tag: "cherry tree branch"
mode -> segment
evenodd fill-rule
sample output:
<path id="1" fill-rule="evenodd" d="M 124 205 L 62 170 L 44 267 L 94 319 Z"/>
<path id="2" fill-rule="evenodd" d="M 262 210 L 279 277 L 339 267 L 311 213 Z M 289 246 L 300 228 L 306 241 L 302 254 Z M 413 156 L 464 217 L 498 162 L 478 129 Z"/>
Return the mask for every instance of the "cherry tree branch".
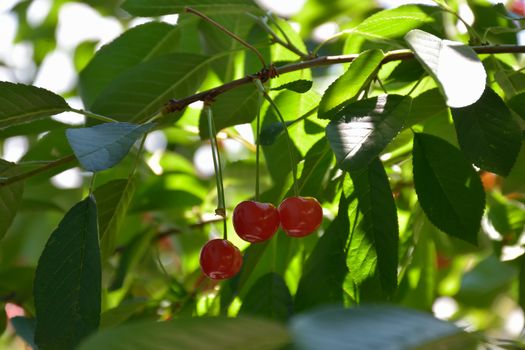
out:
<path id="1" fill-rule="evenodd" d="M 251 74 L 239 79 L 235 80 L 205 91 L 201 92 L 179 99 L 173 99 L 167 102 L 164 107 L 162 113 L 166 114 L 169 113 L 182 110 L 187 106 L 194 102 L 212 100 L 221 94 L 246 84 L 250 83 L 255 79 L 266 81 L 273 76 L 284 74 L 300 70 L 317 67 L 343 63 L 348 63 L 353 61 L 360 55 L 356 54 L 349 55 L 322 56 L 278 67 L 276 67 L 271 71 L 265 69 L 255 74 Z M 478 54 L 524 53 L 525 53 L 525 45 L 488 45 L 486 46 L 472 46 L 471 48 Z M 410 50 L 396 50 L 387 52 L 381 64 L 399 60 L 405 60 L 414 58 L 414 53 Z"/>

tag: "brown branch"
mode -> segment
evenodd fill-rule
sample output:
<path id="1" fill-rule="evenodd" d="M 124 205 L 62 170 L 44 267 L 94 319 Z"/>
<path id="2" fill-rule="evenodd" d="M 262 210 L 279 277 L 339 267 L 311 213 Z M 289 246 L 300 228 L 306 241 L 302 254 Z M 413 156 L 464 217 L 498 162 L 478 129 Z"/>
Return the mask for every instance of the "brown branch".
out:
<path id="1" fill-rule="evenodd" d="M 219 95 L 233 89 L 249 83 L 256 79 L 261 79 L 260 73 L 248 75 L 242 78 L 232 81 L 211 89 L 180 99 L 172 99 L 166 103 L 162 112 L 165 114 L 181 110 L 193 102 L 213 99 Z M 296 63 L 276 67 L 272 75 L 280 75 L 304 69 L 343 63 L 349 63 L 355 60 L 359 55 L 357 54 L 350 55 L 322 56 Z M 525 45 L 496 45 L 494 46 L 473 46 L 472 49 L 479 54 L 521 53 L 525 53 Z M 414 53 L 410 50 L 395 50 L 387 53 L 382 61 L 382 64 L 399 60 L 405 60 L 414 58 Z"/>

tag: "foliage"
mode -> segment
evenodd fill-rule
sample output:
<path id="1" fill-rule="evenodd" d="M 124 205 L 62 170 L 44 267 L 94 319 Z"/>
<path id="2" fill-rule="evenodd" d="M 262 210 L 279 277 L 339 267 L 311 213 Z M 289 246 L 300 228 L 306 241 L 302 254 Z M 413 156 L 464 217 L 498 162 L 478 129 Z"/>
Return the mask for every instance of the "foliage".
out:
<path id="1" fill-rule="evenodd" d="M 308 1 L 290 22 L 266 11 L 250 0 L 125 0 L 120 10 L 114 2 L 86 1 L 100 13 L 116 18 L 129 29 L 79 63 L 77 85 L 61 95 L 26 82 L 0 82 L 0 145 L 6 149 L 10 137 L 21 137 L 30 144 L 27 153 L 16 162 L 0 159 L 0 306 L 20 305 L 26 316 L 0 313 L 0 345 L 16 349 L 14 334 L 35 349 L 409 349 L 471 349 L 481 342 L 523 349 L 523 340 L 505 329 L 505 319 L 525 309 L 525 107 L 524 47 L 517 45 L 517 34 L 525 22 L 522 16 L 485 1 L 436 1 L 434 6 L 410 4 L 384 10 L 373 1 Z M 288 236 L 281 230 L 268 242 L 248 244 L 234 234 L 230 216 L 238 202 L 255 198 L 276 205 L 292 195 L 313 196 L 323 205 L 324 220 L 317 232 L 301 239 Z M 199 250 L 210 239 L 218 236 L 228 229 L 228 239 L 241 249 L 244 261 L 241 271 L 231 279 L 218 282 L 204 277 L 199 266 Z M 41 26 L 32 29 L 26 18 L 29 1 L 21 1 L 11 11 L 19 20 L 17 39 L 34 45 L 33 59 L 38 68 L 56 44 L 57 11 L 68 1 L 57 1 Z M 81 168 L 82 184 L 73 188 L 57 187 L 53 177 L 66 170 Z M 213 162 L 198 157 L 216 143 L 222 163 L 222 182 L 207 173 Z M 84 125 L 73 126 L 52 117 L 63 112 L 85 115 Z M 340 29 L 330 37 L 315 40 L 314 27 L 330 22 Z M 457 307 L 446 321 L 435 318 L 444 299 Z M 129 28 L 130 16 L 147 16 L 146 23 Z M 72 108 L 72 96 L 80 96 L 85 109 Z M 162 21 L 169 14 L 178 14 L 177 25 Z M 151 142 L 166 139 L 165 147 L 151 149 Z M 78 56 L 93 44 L 85 41 L 77 49 Z M 473 15 L 472 23 L 461 17 L 467 7 Z M 470 325 L 467 332 L 453 322 Z M 186 5 L 203 14 L 187 13 Z M 226 212 L 225 225 L 219 214 Z"/>

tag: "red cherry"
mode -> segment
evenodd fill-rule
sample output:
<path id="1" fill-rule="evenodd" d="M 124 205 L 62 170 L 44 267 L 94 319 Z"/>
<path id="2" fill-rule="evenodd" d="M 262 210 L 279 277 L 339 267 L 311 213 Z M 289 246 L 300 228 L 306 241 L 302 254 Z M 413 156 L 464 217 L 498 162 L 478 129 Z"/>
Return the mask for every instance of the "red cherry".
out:
<path id="1" fill-rule="evenodd" d="M 203 273 L 212 279 L 217 280 L 231 278 L 239 272 L 243 261 L 241 253 L 237 247 L 227 240 L 223 239 L 214 239 L 206 243 L 203 247 L 200 254 L 200 263 Z"/>
<path id="2" fill-rule="evenodd" d="M 272 237 L 278 229 L 279 225 L 279 214 L 277 209 L 273 204 L 267 203 L 262 203 L 254 201 L 243 201 L 236 206 L 233 213 L 233 225 L 236 232 L 243 240 L 254 243 L 255 242 L 262 242 Z"/>
<path id="3" fill-rule="evenodd" d="M 321 225 L 323 216 L 322 211 L 322 207 L 316 199 L 312 197 L 289 197 L 281 203 L 278 210 L 282 228 L 288 236 L 295 237 L 303 237 L 308 235 L 316 230 Z"/>

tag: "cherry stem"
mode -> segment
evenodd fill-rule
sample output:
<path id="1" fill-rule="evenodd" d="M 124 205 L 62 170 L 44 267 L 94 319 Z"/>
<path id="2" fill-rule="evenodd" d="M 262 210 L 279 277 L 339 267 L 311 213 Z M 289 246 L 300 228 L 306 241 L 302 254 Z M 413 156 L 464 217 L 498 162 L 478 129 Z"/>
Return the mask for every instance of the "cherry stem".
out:
<path id="1" fill-rule="evenodd" d="M 196 15 L 200 17 L 228 35 L 250 50 L 256 54 L 263 67 L 266 68 L 266 63 L 261 53 L 253 46 L 220 24 L 204 14 L 190 7 L 185 7 L 185 11 Z"/>
<path id="2" fill-rule="evenodd" d="M 288 150 L 291 166 L 293 181 L 294 196 L 299 196 L 299 190 L 297 184 L 297 173 L 295 159 L 293 153 L 293 146 L 291 138 L 285 121 L 276 104 L 268 94 L 265 89 L 260 80 L 256 79 L 254 81 L 258 88 L 265 98 L 276 112 L 282 124 L 285 131 Z"/>
<path id="3" fill-rule="evenodd" d="M 259 88 L 259 85 L 262 86 L 262 82 L 258 79 L 253 80 L 258 88 L 258 107 L 256 121 L 256 164 L 255 187 L 255 200 L 259 202 L 260 190 L 260 116 L 263 99 L 263 94 Z"/>
<path id="4" fill-rule="evenodd" d="M 226 209 L 225 204 L 225 200 L 222 174 L 220 157 L 219 153 L 213 116 L 211 108 L 206 102 L 204 107 L 206 111 L 212 151 L 212 155 L 215 173 L 217 190 L 218 200 L 218 207 L 214 213 L 223 217 L 223 239 L 227 239 Z"/>

